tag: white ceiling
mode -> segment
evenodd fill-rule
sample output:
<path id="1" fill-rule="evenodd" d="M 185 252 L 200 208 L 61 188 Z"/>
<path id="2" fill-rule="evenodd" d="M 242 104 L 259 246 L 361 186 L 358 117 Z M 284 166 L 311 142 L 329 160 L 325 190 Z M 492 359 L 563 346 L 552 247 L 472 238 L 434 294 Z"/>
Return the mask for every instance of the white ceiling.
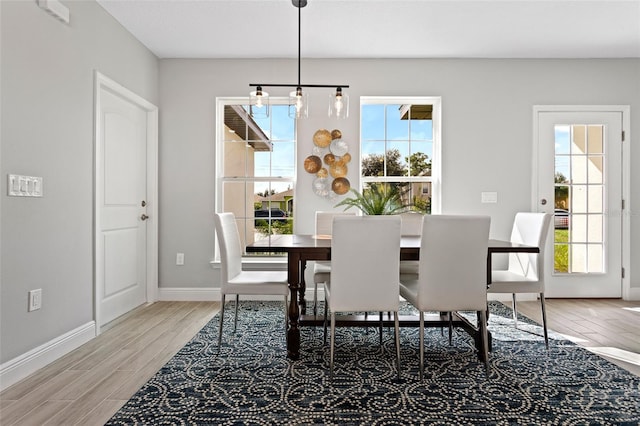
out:
<path id="1" fill-rule="evenodd" d="M 640 0 L 362 0 L 308 0 L 308 5 L 301 9 L 301 57 L 306 58 L 640 58 Z M 298 53 L 298 9 L 288 0 L 96 0 L 118 21 L 160 58 L 296 58 Z"/>

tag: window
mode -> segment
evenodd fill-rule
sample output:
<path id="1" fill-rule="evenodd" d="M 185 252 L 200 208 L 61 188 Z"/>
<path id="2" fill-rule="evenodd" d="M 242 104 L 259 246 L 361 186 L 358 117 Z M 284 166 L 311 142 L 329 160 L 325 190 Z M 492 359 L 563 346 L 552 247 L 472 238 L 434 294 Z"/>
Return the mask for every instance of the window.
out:
<path id="1" fill-rule="evenodd" d="M 404 204 L 410 206 L 412 210 L 428 213 L 440 212 L 440 97 L 362 97 L 361 102 L 361 143 L 360 147 L 361 161 L 361 183 L 363 190 L 372 185 L 393 185 L 401 192 Z"/>
<path id="2" fill-rule="evenodd" d="M 555 125 L 555 162 L 554 267 L 554 273 L 605 273 L 604 252 L 606 198 L 605 193 L 605 132 L 604 125 L 590 125 L 572 124 L 572 125 Z"/>
<path id="3" fill-rule="evenodd" d="M 217 165 L 216 169 L 217 181 L 216 212 L 233 212 L 236 217 L 241 238 L 245 245 L 272 234 L 291 233 L 293 228 L 295 169 L 295 120 L 289 118 L 287 100 L 280 104 L 278 99 L 271 99 L 270 114 L 267 118 L 255 119 L 248 114 L 247 99 L 217 99 L 218 106 L 216 151 Z"/>

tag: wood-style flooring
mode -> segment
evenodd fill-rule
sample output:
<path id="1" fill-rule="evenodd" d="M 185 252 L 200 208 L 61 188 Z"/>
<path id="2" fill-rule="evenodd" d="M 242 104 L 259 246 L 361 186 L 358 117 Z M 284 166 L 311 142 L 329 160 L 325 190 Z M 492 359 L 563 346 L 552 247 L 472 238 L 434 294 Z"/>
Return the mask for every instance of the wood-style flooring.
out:
<path id="1" fill-rule="evenodd" d="M 0 393 L 0 424 L 4 426 L 15 425 L 102 425 L 148 380 L 218 312 L 219 302 L 158 302 L 139 308 L 106 326 L 98 337 L 11 387 Z M 609 299 L 548 299 L 547 306 L 549 328 L 571 337 L 580 345 L 622 350 L 626 356 L 640 358 L 640 303 Z M 540 322 L 539 302 L 518 302 L 519 312 Z M 614 361 L 635 374 L 640 375 L 640 360 L 636 364 Z"/>

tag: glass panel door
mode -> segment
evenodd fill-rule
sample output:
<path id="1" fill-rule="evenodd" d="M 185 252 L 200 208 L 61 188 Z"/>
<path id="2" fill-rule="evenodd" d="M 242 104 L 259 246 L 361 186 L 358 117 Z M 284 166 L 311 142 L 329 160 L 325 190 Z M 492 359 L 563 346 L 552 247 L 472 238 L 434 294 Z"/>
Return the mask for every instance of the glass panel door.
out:
<path id="1" fill-rule="evenodd" d="M 546 292 L 547 297 L 620 297 L 622 292 L 622 137 L 622 112 L 600 112 L 538 111 L 536 115 L 537 137 L 537 179 L 539 210 L 555 214 L 544 256 Z"/>

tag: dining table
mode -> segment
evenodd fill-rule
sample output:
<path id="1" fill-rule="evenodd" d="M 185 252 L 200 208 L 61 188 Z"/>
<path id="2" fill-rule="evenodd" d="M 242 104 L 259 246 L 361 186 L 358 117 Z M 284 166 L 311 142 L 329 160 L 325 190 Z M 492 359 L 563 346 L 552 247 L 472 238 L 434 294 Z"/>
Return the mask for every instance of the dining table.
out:
<path id="1" fill-rule="evenodd" d="M 325 323 L 323 315 L 307 315 L 305 295 L 306 286 L 304 276 L 306 265 L 308 261 L 326 261 L 331 259 L 331 237 L 327 235 L 295 234 L 275 234 L 248 244 L 245 248 L 247 253 L 260 254 L 286 253 L 287 259 L 288 284 L 291 293 L 288 310 L 289 319 L 286 339 L 287 345 L 287 354 L 290 359 L 300 359 L 300 332 L 302 326 L 321 326 Z M 482 340 L 478 328 L 462 315 L 453 312 L 451 318 L 445 313 L 428 314 L 425 319 L 425 327 L 460 327 L 472 336 L 478 349 L 479 357 L 483 357 Z M 489 239 L 487 249 L 487 271 L 486 278 L 488 287 L 491 282 L 492 258 L 495 253 L 540 253 L 539 247 L 525 245 L 503 240 Z M 419 260 L 421 236 L 401 236 L 400 260 Z M 380 319 L 373 316 L 355 314 L 337 317 L 338 325 L 350 326 L 380 325 Z M 404 327 L 417 327 L 419 323 L 418 315 L 399 315 L 400 325 Z M 383 326 L 393 325 L 393 318 L 383 319 Z M 491 348 L 491 339 L 489 339 L 489 351 Z"/>

